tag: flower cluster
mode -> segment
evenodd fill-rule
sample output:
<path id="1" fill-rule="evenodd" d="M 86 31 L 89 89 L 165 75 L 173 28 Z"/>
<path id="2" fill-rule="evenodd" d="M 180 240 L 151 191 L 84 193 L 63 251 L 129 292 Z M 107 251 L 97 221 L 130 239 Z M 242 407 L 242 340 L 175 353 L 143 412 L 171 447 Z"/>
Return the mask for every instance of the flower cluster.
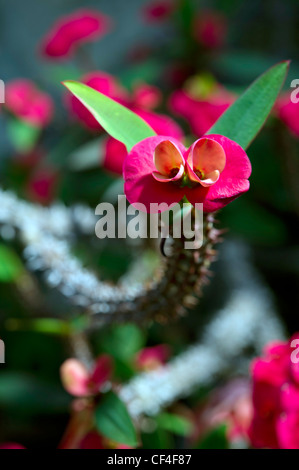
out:
<path id="1" fill-rule="evenodd" d="M 288 342 L 280 342 L 272 343 L 266 346 L 263 356 L 254 360 L 252 367 L 254 415 L 250 432 L 251 441 L 254 447 L 293 449 L 298 449 L 299 445 L 299 429 L 298 425 L 299 421 L 299 366 L 298 359 L 294 362 L 293 354 L 296 352 L 292 346 L 292 340 Z M 298 338 L 298 333 L 291 339 Z"/>

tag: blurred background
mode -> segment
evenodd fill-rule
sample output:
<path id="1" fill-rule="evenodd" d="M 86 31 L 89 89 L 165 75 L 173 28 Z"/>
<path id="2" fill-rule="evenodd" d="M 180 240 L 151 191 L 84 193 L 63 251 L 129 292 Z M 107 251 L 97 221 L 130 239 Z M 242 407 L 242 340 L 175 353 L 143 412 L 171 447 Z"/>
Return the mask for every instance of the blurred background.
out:
<path id="1" fill-rule="evenodd" d="M 115 201 L 122 188 L 121 166 L 126 152 L 123 146 L 107 136 L 89 114 L 62 86 L 61 81 L 71 79 L 83 81 L 132 109 L 149 123 L 157 133 L 183 138 L 188 143 L 203 135 L 234 100 L 256 77 L 281 60 L 291 59 L 290 71 L 283 90 L 267 123 L 248 151 L 253 168 L 250 191 L 227 207 L 218 216 L 221 228 L 226 228 L 225 241 L 219 248 L 219 258 L 212 268 L 214 274 L 198 306 L 185 318 L 164 326 L 153 324 L 146 328 L 133 325 L 107 327 L 92 334 L 90 340 L 95 357 L 104 353 L 114 358 L 114 381 L 125 384 L 146 366 L 136 366 L 136 358 L 142 349 L 164 344 L 169 348 L 167 359 L 183 351 L 200 336 L 203 327 L 226 302 L 236 284 L 234 279 L 240 275 L 246 285 L 246 272 L 239 268 L 240 258 L 246 257 L 257 283 L 265 287 L 272 300 L 273 314 L 288 337 L 299 330 L 296 314 L 299 298 L 299 248 L 297 235 L 299 211 L 299 123 L 298 105 L 290 102 L 291 81 L 299 76 L 298 48 L 299 36 L 299 4 L 294 0 L 251 1 L 235 0 L 202 1 L 182 0 L 78 1 L 0 0 L 0 77 L 5 83 L 5 103 L 0 105 L 0 186 L 31 203 L 47 206 L 59 201 L 68 207 L 81 203 L 93 210 L 100 201 Z M 56 290 L 46 285 L 41 272 L 29 269 L 23 255 L 24 245 L 6 220 L 0 231 L 0 336 L 6 344 L 6 364 L 0 364 L 0 442 L 17 442 L 31 448 L 58 446 L 68 422 L 72 397 L 63 388 L 59 373 L 60 365 L 72 355 L 59 319 L 73 322 L 79 313 Z M 83 263 L 109 281 L 118 282 L 135 265 L 132 276 L 147 276 L 158 263 L 158 256 L 151 246 L 113 241 L 100 241 L 91 234 L 80 236 L 73 246 L 73 252 Z M 175 409 L 198 426 L 192 436 L 181 431 L 180 437 L 161 420 L 153 432 L 146 432 L 142 446 L 167 448 L 202 444 L 201 409 L 214 391 L 236 376 L 249 377 L 247 361 L 239 371 L 233 365 L 209 387 L 200 387 L 192 397 L 175 404 Z M 36 321 L 49 318 L 58 320 L 56 324 Z M 215 442 L 222 437 L 222 428 L 217 428 Z M 157 364 L 165 362 L 166 358 L 158 354 Z M 255 351 L 244 351 L 244 356 L 251 358 Z M 259 295 L 252 286 L 252 297 Z"/>

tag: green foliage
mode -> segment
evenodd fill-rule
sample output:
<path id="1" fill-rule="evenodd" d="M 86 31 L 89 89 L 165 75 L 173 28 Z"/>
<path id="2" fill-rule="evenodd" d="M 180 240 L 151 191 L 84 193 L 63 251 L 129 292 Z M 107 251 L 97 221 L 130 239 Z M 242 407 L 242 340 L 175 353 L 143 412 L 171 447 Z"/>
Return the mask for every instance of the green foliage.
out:
<path id="1" fill-rule="evenodd" d="M 8 123 L 7 128 L 8 134 L 16 150 L 23 152 L 30 151 L 35 145 L 40 134 L 40 129 L 25 122 L 15 118 L 11 118 Z"/>
<path id="2" fill-rule="evenodd" d="M 161 413 L 156 419 L 158 426 L 163 429 L 178 435 L 186 436 L 190 433 L 192 429 L 192 425 L 190 421 L 182 416 L 174 414 L 168 413 Z"/>
<path id="3" fill-rule="evenodd" d="M 109 134 L 126 145 L 128 152 L 136 144 L 140 141 L 148 137 L 156 135 L 154 131 L 138 116 L 135 113 L 108 97 L 86 85 L 72 81 L 67 81 L 63 83 L 86 107 L 105 130 Z"/>
<path id="4" fill-rule="evenodd" d="M 223 135 L 240 144 L 245 150 L 260 130 L 267 118 L 277 98 L 285 79 L 288 70 L 289 62 L 285 61 L 275 65 L 258 78 L 227 110 L 217 121 L 208 132 L 207 134 L 218 134 Z"/>
<path id="5" fill-rule="evenodd" d="M 223 424 L 218 427 L 212 430 L 203 437 L 200 441 L 196 448 L 201 449 L 225 449 L 229 448 L 228 439 L 227 441 L 226 432 L 226 426 L 227 425 Z"/>
<path id="6" fill-rule="evenodd" d="M 15 252 L 5 245 L 0 244 L 0 282 L 12 282 L 16 281 L 23 272 L 24 272 L 22 264 Z"/>
<path id="7" fill-rule="evenodd" d="M 119 399 L 117 395 L 110 391 L 102 400 L 96 409 L 95 414 L 96 428 L 97 426 L 98 431 L 106 437 L 118 443 L 124 444 L 133 447 L 137 445 L 137 438 L 134 426 L 126 408 L 123 402 Z"/>

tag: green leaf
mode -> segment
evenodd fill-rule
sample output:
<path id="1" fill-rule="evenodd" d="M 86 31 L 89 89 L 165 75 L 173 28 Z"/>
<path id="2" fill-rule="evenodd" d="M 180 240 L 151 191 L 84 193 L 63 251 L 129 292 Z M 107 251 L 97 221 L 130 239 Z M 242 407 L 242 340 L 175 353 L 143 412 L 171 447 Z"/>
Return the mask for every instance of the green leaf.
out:
<path id="1" fill-rule="evenodd" d="M 185 436 L 191 433 L 192 429 L 192 425 L 190 421 L 183 417 L 178 415 L 167 413 L 161 413 L 156 419 L 158 426 L 165 430 L 169 431 L 175 434 Z"/>
<path id="2" fill-rule="evenodd" d="M 208 433 L 207 433 L 196 447 L 196 448 L 201 449 L 228 449 L 229 446 L 228 441 L 226 435 L 226 426 L 227 425 L 223 424 L 218 427 L 214 429 L 213 429 Z"/>
<path id="3" fill-rule="evenodd" d="M 19 278 L 24 271 L 23 265 L 14 251 L 13 251 L 4 244 L 0 244 L 0 282 L 13 282 Z"/>
<path id="4" fill-rule="evenodd" d="M 99 432 L 108 438 L 118 443 L 125 444 L 134 447 L 137 445 L 137 438 L 134 426 L 126 408 L 123 402 L 113 392 L 109 392 L 101 401 L 97 408 L 96 407 L 95 416 L 96 426 Z"/>
<path id="5" fill-rule="evenodd" d="M 129 152 L 135 144 L 148 137 L 156 135 L 150 126 L 142 119 L 133 112 L 115 101 L 90 87 L 81 83 L 73 81 L 67 81 L 63 83 L 73 94 L 91 113 L 108 134 L 125 144 Z"/>
<path id="6" fill-rule="evenodd" d="M 18 151 L 27 152 L 31 150 L 35 145 L 39 137 L 41 132 L 40 128 L 31 125 L 21 120 L 13 118 L 9 120 L 7 128 L 8 134 L 14 146 Z"/>
<path id="7" fill-rule="evenodd" d="M 207 134 L 218 134 L 223 135 L 238 143 L 245 149 L 246 149 L 259 131 L 265 122 L 275 102 L 286 77 L 289 65 L 289 60 L 275 65 L 258 78 L 227 110 L 210 129 Z"/>
<path id="8" fill-rule="evenodd" d="M 122 325 L 113 327 L 108 335 L 106 331 L 101 339 L 101 346 L 105 351 L 105 352 L 121 359 L 124 361 L 130 361 L 133 357 L 144 345 L 144 336 L 140 328 L 133 324 L 126 324 Z"/>

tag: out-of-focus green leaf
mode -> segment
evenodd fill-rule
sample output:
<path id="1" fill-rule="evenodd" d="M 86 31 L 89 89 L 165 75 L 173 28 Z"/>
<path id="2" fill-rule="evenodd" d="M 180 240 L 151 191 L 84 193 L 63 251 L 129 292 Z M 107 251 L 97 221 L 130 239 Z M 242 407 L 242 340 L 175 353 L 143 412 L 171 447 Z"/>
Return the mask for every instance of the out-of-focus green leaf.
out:
<path id="1" fill-rule="evenodd" d="M 129 361 L 144 345 L 144 337 L 142 331 L 136 325 L 132 324 L 127 324 L 125 325 L 115 326 L 109 333 L 108 335 L 106 331 L 101 340 L 101 344 L 105 352 L 121 359 Z"/>
<path id="2" fill-rule="evenodd" d="M 95 414 L 96 428 L 97 426 L 98 431 L 106 437 L 118 443 L 125 444 L 133 447 L 137 445 L 137 438 L 135 428 L 124 404 L 114 392 L 109 392 L 100 403 L 96 409 Z"/>
<path id="3" fill-rule="evenodd" d="M 41 132 L 40 128 L 33 126 L 15 118 L 13 118 L 8 121 L 7 129 L 8 133 L 14 147 L 19 151 L 23 152 L 30 151 L 34 147 Z"/>
<path id="4" fill-rule="evenodd" d="M 72 330 L 70 323 L 59 319 L 51 318 L 45 318 L 30 320 L 32 319 L 25 319 L 9 318 L 5 324 L 6 328 L 11 331 L 15 330 L 30 331 L 47 334 L 62 335 L 69 335 Z"/>
<path id="5" fill-rule="evenodd" d="M 229 447 L 228 442 L 226 435 L 226 426 L 227 425 L 223 424 L 209 432 L 200 442 L 196 447 L 196 448 L 201 449 L 226 449 Z"/>
<path id="6" fill-rule="evenodd" d="M 277 98 L 285 79 L 288 70 L 289 62 L 285 61 L 274 66 L 267 71 L 256 80 L 227 110 L 217 121 L 206 134 L 218 134 L 223 135 L 238 143 L 245 149 L 246 149 L 257 134 L 265 122 Z"/>
<path id="7" fill-rule="evenodd" d="M 46 413 L 66 411 L 70 402 L 70 398 L 62 389 L 45 382 L 38 380 L 33 376 L 22 373 L 19 374 L 15 372 L 1 372 L 0 379 L 0 406 L 4 408 L 28 414 L 35 413 Z M 7 360 L 9 360 L 9 350 L 7 353 Z M 21 349 L 18 353 L 22 354 Z"/>
<path id="8" fill-rule="evenodd" d="M 184 436 L 189 435 L 192 430 L 192 425 L 190 421 L 183 417 L 178 415 L 167 413 L 161 413 L 156 419 L 158 426 L 172 433 Z"/>
<path id="9" fill-rule="evenodd" d="M 140 141 L 148 137 L 156 135 L 150 126 L 142 119 L 130 110 L 108 97 L 86 85 L 73 81 L 67 81 L 63 83 L 73 94 L 92 114 L 99 123 L 106 131 L 109 134 L 126 145 L 128 152 L 136 144 Z"/>
<path id="10" fill-rule="evenodd" d="M 93 140 L 84 144 L 74 151 L 70 155 L 68 160 L 70 169 L 76 171 L 80 171 L 96 167 L 99 167 L 103 158 L 104 151 L 103 147 L 104 147 L 105 138 L 101 137 Z"/>
<path id="11" fill-rule="evenodd" d="M 0 244 L 0 282 L 13 282 L 17 280 L 20 275 L 24 272 L 23 266 L 17 255 L 10 248 L 3 244 Z"/>

